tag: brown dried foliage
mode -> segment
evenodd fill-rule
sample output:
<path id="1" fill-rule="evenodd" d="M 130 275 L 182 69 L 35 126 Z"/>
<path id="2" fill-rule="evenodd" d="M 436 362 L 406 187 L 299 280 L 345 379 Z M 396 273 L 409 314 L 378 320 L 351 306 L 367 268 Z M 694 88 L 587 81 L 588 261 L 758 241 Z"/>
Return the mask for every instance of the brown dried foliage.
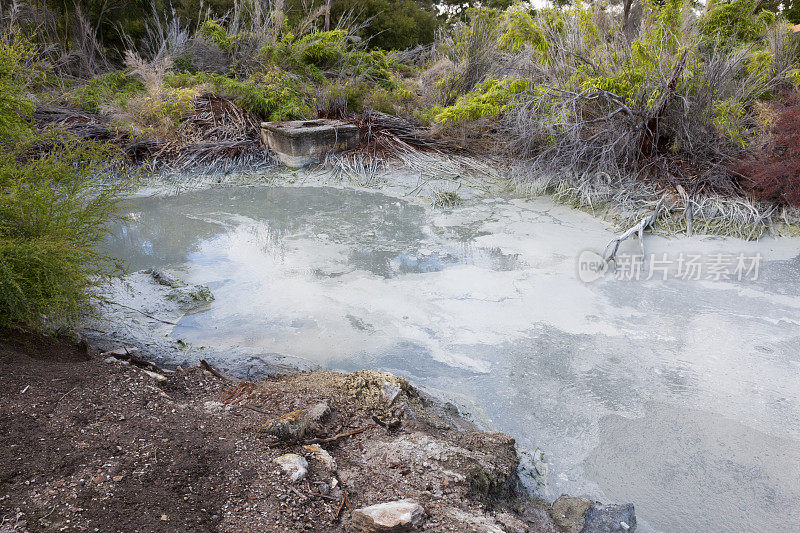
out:
<path id="1" fill-rule="evenodd" d="M 800 207 L 800 94 L 795 90 L 783 92 L 782 98 L 770 104 L 771 110 L 775 116 L 774 124 L 768 126 L 767 132 L 769 139 L 757 150 L 749 154 L 738 162 L 736 170 L 742 177 L 742 186 L 756 198 L 761 200 Z"/>

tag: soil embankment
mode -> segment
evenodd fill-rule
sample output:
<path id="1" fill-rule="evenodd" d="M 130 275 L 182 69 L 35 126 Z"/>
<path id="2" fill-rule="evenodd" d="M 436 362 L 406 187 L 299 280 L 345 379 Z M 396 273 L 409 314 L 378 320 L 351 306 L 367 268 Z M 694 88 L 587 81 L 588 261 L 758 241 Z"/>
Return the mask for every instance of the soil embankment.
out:
<path id="1" fill-rule="evenodd" d="M 563 498 L 553 504 L 525 497 L 518 492 L 517 456 L 511 436 L 480 432 L 453 411 L 425 397 L 400 377 L 369 371 L 346 374 L 327 372 L 298 373 L 256 382 L 233 382 L 198 366 L 161 375 L 114 359 L 100 357 L 89 348 L 40 338 L 22 337 L 0 345 L 0 497 L 1 531 L 395 531 L 412 527 L 432 531 L 591 531 L 633 530 L 632 506 L 603 506 L 576 498 Z M 397 529 L 385 529 L 385 521 L 395 520 Z M 367 508 L 402 500 L 403 504 Z"/>

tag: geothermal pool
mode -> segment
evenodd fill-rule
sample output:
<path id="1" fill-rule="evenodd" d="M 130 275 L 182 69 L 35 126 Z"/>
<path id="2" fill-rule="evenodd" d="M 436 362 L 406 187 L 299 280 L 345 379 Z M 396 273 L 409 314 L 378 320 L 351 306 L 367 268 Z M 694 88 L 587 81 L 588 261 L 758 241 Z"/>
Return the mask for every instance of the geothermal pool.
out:
<path id="1" fill-rule="evenodd" d="M 158 266 L 186 283 L 207 285 L 216 300 L 160 324 L 156 334 L 187 348 L 237 357 L 241 350 L 299 357 L 322 367 L 346 371 L 364 368 L 388 370 L 463 408 L 477 423 L 514 435 L 522 449 L 544 451 L 546 483 L 537 489 L 552 500 L 564 491 L 609 502 L 634 502 L 641 531 L 792 531 L 800 525 L 800 239 L 748 242 L 697 237 L 668 240 L 648 235 L 644 244 L 669 267 L 649 279 L 618 279 L 613 274 L 587 284 L 578 277 L 578 258 L 583 250 L 601 250 L 614 234 L 605 222 L 544 199 L 525 200 L 500 197 L 471 200 L 459 207 L 440 209 L 372 191 L 326 187 L 231 187 L 133 199 L 124 205 L 129 219 L 117 227 L 109 248 L 134 271 Z M 757 260 L 757 275 L 713 275 L 679 280 L 683 257 L 696 255 L 709 273 L 719 252 Z M 136 308 L 139 285 L 132 276 L 130 286 L 116 296 Z M 622 252 L 638 252 L 638 244 L 628 242 Z M 150 301 L 147 313 L 158 315 L 159 306 Z"/>

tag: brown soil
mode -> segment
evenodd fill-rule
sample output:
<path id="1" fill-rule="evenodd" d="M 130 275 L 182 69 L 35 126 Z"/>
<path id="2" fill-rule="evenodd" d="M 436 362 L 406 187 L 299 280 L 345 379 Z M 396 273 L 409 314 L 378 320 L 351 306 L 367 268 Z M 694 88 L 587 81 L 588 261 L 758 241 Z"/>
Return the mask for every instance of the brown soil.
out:
<path id="1" fill-rule="evenodd" d="M 139 368 L 87 355 L 87 348 L 48 339 L 21 336 L 0 346 L 0 531 L 348 531 L 353 508 L 409 497 L 423 505 L 428 515 L 419 529 L 434 531 L 555 531 L 545 502 L 520 497 L 516 491 L 517 457 L 510 436 L 480 433 L 394 376 L 372 372 L 341 374 L 326 372 L 300 373 L 253 383 L 222 380 L 197 367 L 168 374 L 163 382 Z M 330 405 L 331 415 L 279 440 L 266 434 L 264 429 L 302 418 L 307 409 L 323 401 Z M 307 455 L 310 469 L 305 479 L 293 483 L 272 459 L 289 452 Z M 320 444 L 336 460 L 333 470 L 308 455 L 302 440 L 331 437 L 364 428 L 361 433 Z M 390 406 L 379 390 L 387 380 L 403 390 Z M 296 410 L 300 411 L 280 421 L 280 417 Z"/>

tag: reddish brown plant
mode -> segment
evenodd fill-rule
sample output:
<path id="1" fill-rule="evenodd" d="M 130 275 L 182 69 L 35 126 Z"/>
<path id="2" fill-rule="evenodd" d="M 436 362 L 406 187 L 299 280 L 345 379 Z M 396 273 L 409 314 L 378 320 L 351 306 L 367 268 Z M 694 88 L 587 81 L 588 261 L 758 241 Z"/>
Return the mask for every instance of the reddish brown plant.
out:
<path id="1" fill-rule="evenodd" d="M 736 170 L 742 177 L 742 186 L 756 198 L 761 200 L 800 207 L 800 93 L 796 91 L 785 91 L 778 100 L 770 104 L 770 110 L 775 116 L 774 124 L 767 133 L 772 137 L 761 148 L 749 154 L 738 163 Z"/>

